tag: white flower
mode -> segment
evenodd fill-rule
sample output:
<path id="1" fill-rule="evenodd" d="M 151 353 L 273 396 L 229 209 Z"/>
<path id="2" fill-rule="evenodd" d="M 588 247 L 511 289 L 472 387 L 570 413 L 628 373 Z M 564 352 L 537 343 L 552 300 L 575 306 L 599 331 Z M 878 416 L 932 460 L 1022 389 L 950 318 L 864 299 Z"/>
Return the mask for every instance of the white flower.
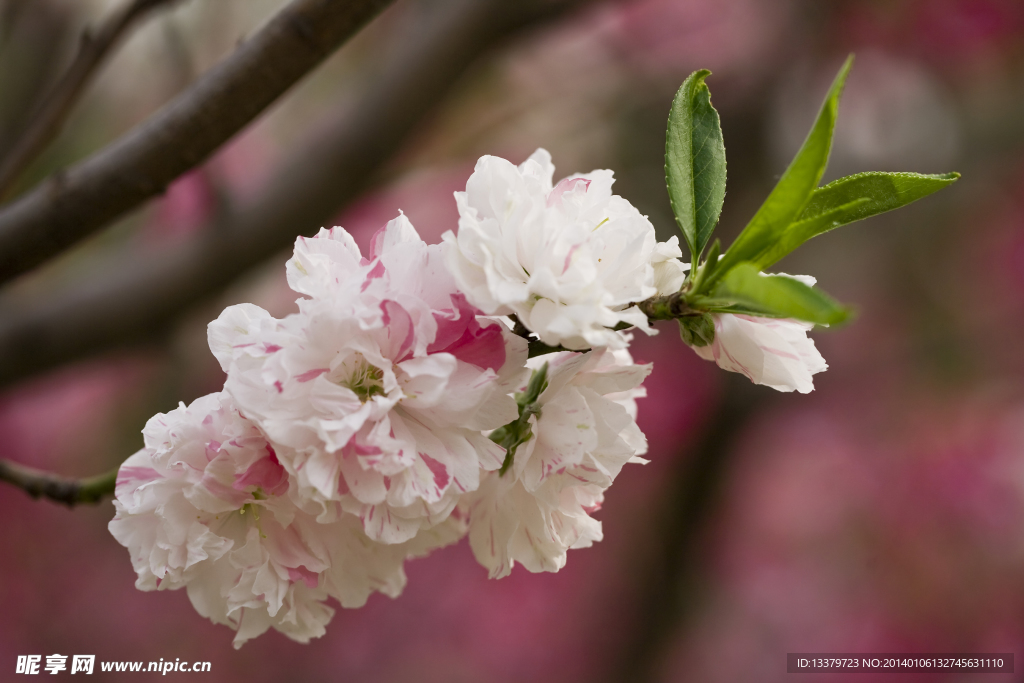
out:
<path id="1" fill-rule="evenodd" d="M 504 159 L 485 155 L 478 162 L 464 192 L 455 193 L 460 215 L 458 237 L 449 231 L 443 235 L 449 268 L 470 302 L 488 314 L 515 315 L 545 343 L 575 349 L 608 346 L 621 348 L 624 339 L 610 329 L 623 322 L 652 334 L 644 314 L 629 305 L 657 294 L 654 262 L 668 261 L 678 250 L 678 239 L 659 248 L 651 223 L 626 200 L 611 193 L 612 171 L 604 170 L 572 176 L 552 185 L 554 169 L 548 152 L 540 148 L 518 168 Z M 672 265 L 662 264 L 663 278 L 670 285 Z"/>
<path id="2" fill-rule="evenodd" d="M 812 375 L 827 369 L 827 364 L 807 334 L 814 324 L 788 319 L 775 319 L 722 313 L 713 315 L 715 331 L 714 342 L 704 347 L 692 347 L 700 357 L 716 362 L 722 369 L 743 374 L 756 384 L 762 384 L 781 391 L 807 393 L 813 390 Z"/>
<path id="3" fill-rule="evenodd" d="M 682 254 L 679 244 L 678 236 L 674 236 L 666 242 L 658 243 L 652 258 L 652 264 L 654 271 L 654 284 L 658 296 L 666 296 L 679 292 L 691 265 L 680 261 Z"/>
<path id="4" fill-rule="evenodd" d="M 526 358 L 526 343 L 497 321 L 477 318 L 478 311 L 467 304 L 444 268 L 440 245 L 426 246 L 404 215 L 397 217 L 375 236 L 367 260 L 343 229 L 323 230 L 315 239 L 299 239 L 288 267 L 291 287 L 311 297 L 299 300 L 300 312 L 279 321 L 252 304 L 230 307 L 209 328 L 210 346 L 228 375 L 225 387 L 245 415 L 258 423 L 272 440 L 289 448 L 280 461 L 298 482 L 300 493 L 323 523 L 348 512 L 358 516 L 371 539 L 390 544 L 404 543 L 448 518 L 462 493 L 477 489 L 481 470 L 497 469 L 505 452 L 482 434 L 517 418 L 517 406 L 508 393 L 520 380 Z"/>
<path id="5" fill-rule="evenodd" d="M 238 413 L 227 393 L 208 395 L 171 412 L 154 416 L 144 430 L 146 447 L 129 458 L 119 470 L 116 491 L 116 515 L 108 527 L 116 539 L 129 550 L 138 578 L 136 586 L 143 590 L 185 588 L 199 614 L 236 629 L 235 647 L 273 627 L 301 643 L 321 635 L 334 610 L 323 603 L 331 595 L 347 607 L 360 606 L 374 589 L 395 597 L 406 582 L 401 565 L 409 549 L 373 543 L 364 535 L 357 520 L 349 517 L 331 524 L 320 524 L 296 505 L 290 493 L 289 479 L 274 449 L 256 427 Z"/>
<path id="6" fill-rule="evenodd" d="M 635 398 L 645 394 L 639 385 L 650 371 L 651 365 L 634 365 L 627 352 L 602 349 L 583 354 L 571 353 L 554 354 L 531 360 L 533 367 L 549 362 L 548 387 L 539 397 L 540 416 L 530 417 L 534 436 L 518 448 L 512 465 L 503 475 L 488 473 L 478 492 L 467 496 L 464 505 L 470 518 L 470 543 L 476 557 L 493 578 L 507 575 L 518 561 L 531 572 L 557 571 L 565 564 L 567 549 L 587 547 L 602 537 L 601 524 L 589 515 L 601 507 L 604 492 L 627 462 L 644 462 L 639 456 L 647 451 L 646 439 L 635 423 Z"/>
<path id="7" fill-rule="evenodd" d="M 784 392 L 796 391 L 807 393 L 813 390 L 812 375 L 827 369 L 827 364 L 807 334 L 815 325 L 791 319 L 778 319 L 726 313 L 714 313 L 714 342 L 702 347 L 692 347 L 701 358 L 716 362 L 722 369 L 743 374 L 756 384 L 762 384 Z M 774 275 L 795 279 L 810 287 L 815 285 L 816 280 L 813 276 L 778 273 Z"/>

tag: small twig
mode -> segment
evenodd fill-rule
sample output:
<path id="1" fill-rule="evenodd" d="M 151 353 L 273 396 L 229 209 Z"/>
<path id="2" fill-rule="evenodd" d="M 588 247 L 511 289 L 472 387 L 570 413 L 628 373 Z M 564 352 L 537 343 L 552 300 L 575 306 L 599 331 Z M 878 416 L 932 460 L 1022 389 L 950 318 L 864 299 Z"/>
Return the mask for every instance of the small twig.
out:
<path id="1" fill-rule="evenodd" d="M 637 308 L 645 314 L 650 321 L 678 319 L 685 316 L 698 314 L 698 312 L 691 309 L 687 304 L 685 296 L 682 291 L 668 295 L 655 297 L 636 304 Z"/>
<path id="2" fill-rule="evenodd" d="M 48 260 L 163 191 L 169 183 L 200 164 L 386 7 L 393 0 L 293 0 L 259 31 L 150 118 L 95 155 L 42 184 L 0 210 L 0 283 L 6 282 Z"/>
<path id="3" fill-rule="evenodd" d="M 0 200 L 8 195 L 19 176 L 58 134 L 82 92 L 109 52 L 124 36 L 135 22 L 146 14 L 162 5 L 167 5 L 180 0 L 133 0 L 111 16 L 94 32 L 87 30 L 82 35 L 78 53 L 70 67 L 54 88 L 39 105 L 29 121 L 27 128 L 0 164 Z"/>
<path id="4" fill-rule="evenodd" d="M 118 468 L 96 476 L 80 479 L 69 479 L 44 471 L 22 465 L 6 460 L 0 460 L 0 481 L 5 481 L 23 490 L 35 499 L 44 497 L 71 507 L 78 504 L 94 504 L 114 494 Z"/>

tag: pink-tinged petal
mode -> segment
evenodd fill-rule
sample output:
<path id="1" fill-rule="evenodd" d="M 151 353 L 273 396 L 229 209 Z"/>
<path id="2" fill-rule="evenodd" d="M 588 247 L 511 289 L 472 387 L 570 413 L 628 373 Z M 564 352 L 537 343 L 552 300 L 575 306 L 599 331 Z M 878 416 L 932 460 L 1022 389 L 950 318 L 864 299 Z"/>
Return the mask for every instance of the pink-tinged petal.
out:
<path id="1" fill-rule="evenodd" d="M 353 453 L 356 455 L 360 456 L 381 455 L 382 451 L 379 447 L 372 445 L 360 443 L 357 439 L 354 438 L 346 445 L 344 453 L 346 454 Z"/>
<path id="2" fill-rule="evenodd" d="M 296 380 L 301 383 L 309 382 L 323 374 L 329 371 L 329 368 L 319 368 L 304 372 L 297 376 Z"/>
<path id="3" fill-rule="evenodd" d="M 116 489 L 126 485 L 133 485 L 137 486 L 142 484 L 161 479 L 162 475 L 153 468 L 145 467 L 121 467 L 118 473 L 116 481 Z"/>
<path id="4" fill-rule="evenodd" d="M 369 251 L 370 253 L 370 258 L 378 258 L 384 250 L 384 245 L 386 237 L 386 232 L 388 225 L 386 224 L 373 233 L 371 238 Z"/>
<path id="5" fill-rule="evenodd" d="M 434 483 L 439 491 L 444 491 L 450 480 L 450 476 L 448 471 L 444 464 L 426 454 L 421 452 L 419 455 L 430 470 L 434 478 Z"/>
<path id="6" fill-rule="evenodd" d="M 221 449 L 221 443 L 215 440 L 210 440 L 206 445 L 205 453 L 208 462 L 213 460 L 217 455 Z"/>
<path id="7" fill-rule="evenodd" d="M 319 584 L 319 574 L 311 571 L 302 566 L 294 568 L 288 568 L 288 572 L 289 580 L 294 583 L 299 582 L 305 583 L 308 588 L 317 588 Z"/>
<path id="8" fill-rule="evenodd" d="M 213 496 L 218 499 L 227 503 L 230 507 L 238 508 L 250 501 L 251 497 L 248 493 L 239 490 L 235 487 L 226 485 L 210 474 L 205 474 L 200 482 L 200 486 Z"/>
<path id="9" fill-rule="evenodd" d="M 378 260 L 371 270 L 367 274 L 360 291 L 365 291 L 371 284 L 372 280 L 381 278 L 386 274 L 386 269 L 383 263 Z"/>
<path id="10" fill-rule="evenodd" d="M 400 213 L 397 217 L 375 232 L 371 239 L 370 246 L 370 258 L 377 258 L 394 246 L 400 243 L 421 241 L 419 236 L 412 224 L 404 214 Z"/>
<path id="11" fill-rule="evenodd" d="M 560 181 L 552 190 L 549 194 L 547 200 L 547 206 L 552 207 L 561 205 L 564 194 L 575 191 L 578 187 L 582 186 L 584 192 L 589 188 L 591 181 L 588 179 L 576 177 L 578 178 L 566 178 Z"/>
<path id="12" fill-rule="evenodd" d="M 471 331 L 477 316 L 480 312 L 469 304 L 461 293 L 451 294 L 451 300 L 454 306 L 454 310 L 448 311 L 434 312 L 434 317 L 437 323 L 437 330 L 434 341 L 428 348 L 428 353 L 435 353 L 445 351 L 464 336 L 467 331 Z"/>
<path id="13" fill-rule="evenodd" d="M 415 332 L 411 316 L 400 304 L 391 300 L 386 300 L 381 303 L 381 308 L 388 341 L 387 349 L 382 348 L 384 355 L 395 362 L 399 362 L 405 358 L 413 347 Z"/>
<path id="14" fill-rule="evenodd" d="M 479 311 L 468 304 L 461 292 L 450 296 L 455 307 L 454 317 L 448 317 L 441 313 L 434 313 L 438 328 L 435 340 L 428 348 L 428 353 L 448 352 L 461 361 L 471 364 L 481 369 L 499 370 L 504 364 L 506 359 L 505 344 L 500 325 L 494 324 L 482 328 L 477 318 Z"/>
<path id="15" fill-rule="evenodd" d="M 265 343 L 264 346 L 264 352 L 269 354 L 270 353 L 276 353 L 284 348 L 277 344 Z"/>
<path id="16" fill-rule="evenodd" d="M 287 473 L 275 457 L 260 458 L 248 468 L 245 473 L 236 477 L 233 487 L 237 490 L 245 490 L 249 487 L 254 486 L 269 494 L 280 495 L 287 491 L 288 486 Z"/>

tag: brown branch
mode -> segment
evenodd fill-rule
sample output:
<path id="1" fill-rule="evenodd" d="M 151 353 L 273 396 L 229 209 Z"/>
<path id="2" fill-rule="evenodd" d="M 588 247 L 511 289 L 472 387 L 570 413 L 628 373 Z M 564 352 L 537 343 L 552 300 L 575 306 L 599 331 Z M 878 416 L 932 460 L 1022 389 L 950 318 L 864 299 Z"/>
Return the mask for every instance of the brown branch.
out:
<path id="1" fill-rule="evenodd" d="M 0 459 L 0 481 L 5 481 L 23 490 L 36 499 L 44 497 L 71 507 L 77 504 L 95 504 L 114 494 L 116 479 L 118 468 L 96 476 L 80 479 L 71 479 L 9 461 Z"/>
<path id="2" fill-rule="evenodd" d="M 147 256 L 118 258 L 97 268 L 97 279 L 69 289 L 55 299 L 23 302 L 16 311 L 9 307 L 0 314 L 0 383 L 8 383 L 56 365 L 102 351 L 139 344 L 163 334 L 190 307 L 222 290 L 244 271 L 290 246 L 297 234 L 311 234 L 328 222 L 338 209 L 359 196 L 371 184 L 373 175 L 396 153 L 427 112 L 433 110 L 473 60 L 515 30 L 576 5 L 570 1 L 455 0 L 429 3 L 430 11 L 401 38 L 391 60 L 348 113 L 340 117 L 327 135 L 314 137 L 285 161 L 266 191 L 246 206 L 230 207 L 221 220 L 178 247 Z"/>
<path id="3" fill-rule="evenodd" d="M 294 0 L 252 37 L 240 45 L 233 53 L 150 118 L 112 144 L 71 169 L 59 173 L 0 212 L 0 283 L 6 282 L 54 256 L 160 192 L 176 178 L 202 162 L 381 11 L 392 0 Z"/>
<path id="4" fill-rule="evenodd" d="M 179 0 L 133 0 L 111 16 L 94 33 L 87 30 L 83 33 L 78 53 L 68 70 L 34 112 L 26 129 L 0 164 L 0 199 L 7 196 L 18 177 L 58 134 L 77 100 L 109 52 L 124 36 L 135 22 L 151 11 Z"/>

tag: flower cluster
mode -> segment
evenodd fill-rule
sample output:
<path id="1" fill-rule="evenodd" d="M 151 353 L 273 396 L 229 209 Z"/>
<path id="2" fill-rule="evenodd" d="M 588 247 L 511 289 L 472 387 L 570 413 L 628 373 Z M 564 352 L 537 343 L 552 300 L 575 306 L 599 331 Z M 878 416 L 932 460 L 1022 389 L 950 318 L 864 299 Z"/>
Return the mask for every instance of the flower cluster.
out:
<path id="1" fill-rule="evenodd" d="M 601 524 L 592 516 L 623 466 L 646 453 L 646 440 L 636 424 L 637 399 L 650 366 L 633 363 L 624 326 L 654 333 L 638 302 L 680 291 L 687 273 L 677 238 L 658 244 L 652 224 L 624 199 L 611 193 L 612 173 L 604 170 L 555 182 L 548 152 L 540 150 L 519 167 L 494 157 L 483 157 L 457 200 L 460 215 L 458 235 L 448 231 L 438 245 L 425 244 L 402 214 L 376 233 L 365 256 L 345 229 L 322 230 L 314 239 L 299 238 L 287 267 L 288 285 L 300 295 L 297 312 L 279 320 L 251 303 L 228 307 L 209 327 L 209 345 L 227 376 L 224 390 L 150 419 L 144 433 L 146 446 L 123 464 L 117 482 L 113 536 L 129 549 L 141 590 L 186 589 L 198 613 L 236 629 L 236 646 L 272 627 L 301 642 L 320 635 L 333 613 L 330 597 L 345 607 L 361 606 L 374 590 L 396 597 L 405 585 L 404 561 L 468 536 L 475 556 L 494 578 L 507 575 L 517 562 L 532 572 L 560 570 L 570 548 L 583 548 L 602 538 Z M 824 365 L 794 323 L 724 314 L 717 318 L 715 342 L 697 352 L 766 385 L 803 389 Z M 803 374 L 786 370 L 791 362 L 805 365 Z"/>

